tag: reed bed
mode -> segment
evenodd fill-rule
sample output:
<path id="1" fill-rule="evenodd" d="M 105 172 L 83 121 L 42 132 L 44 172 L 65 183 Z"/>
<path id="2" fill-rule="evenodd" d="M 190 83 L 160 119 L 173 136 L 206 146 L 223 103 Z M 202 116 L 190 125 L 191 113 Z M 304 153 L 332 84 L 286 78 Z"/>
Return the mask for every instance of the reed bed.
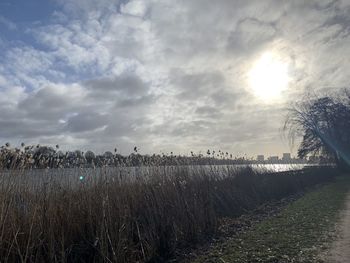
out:
<path id="1" fill-rule="evenodd" d="M 310 168 L 298 171 L 275 173 L 254 170 L 248 167 L 238 170 L 228 167 L 224 172 L 213 167 L 177 166 L 171 168 L 157 167 L 148 170 L 148 176 L 136 176 L 131 180 L 125 176 L 117 173 L 113 175 L 101 172 L 93 176 L 93 170 L 89 170 L 89 175 L 83 180 L 62 184 L 47 172 L 47 177 L 39 179 L 25 171 L 8 171 L 0 177 L 0 262 L 150 262 L 163 261 L 170 256 L 176 249 L 201 242 L 216 233 L 219 219 L 223 217 L 236 217 L 268 201 L 279 199 L 304 190 L 309 187 L 332 180 L 336 172 L 332 167 Z"/>

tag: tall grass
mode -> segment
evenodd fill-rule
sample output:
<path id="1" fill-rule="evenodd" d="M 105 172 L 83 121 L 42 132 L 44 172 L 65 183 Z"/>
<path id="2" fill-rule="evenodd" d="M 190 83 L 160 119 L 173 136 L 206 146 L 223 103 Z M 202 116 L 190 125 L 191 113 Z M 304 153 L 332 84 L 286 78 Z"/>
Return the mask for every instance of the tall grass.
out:
<path id="1" fill-rule="evenodd" d="M 228 216 L 232 217 L 241 215 L 265 202 L 287 196 L 319 183 L 330 181 L 335 172 L 332 168 L 306 169 L 302 171 L 278 173 L 257 172 L 249 168 L 238 171 L 229 168 L 223 172 L 214 168 L 186 167 L 172 167 L 172 172 L 162 167 L 151 169 L 148 176 L 136 176 L 132 181 L 117 174 L 115 176 L 100 174 L 88 180 L 69 185 L 63 185 L 48 176 L 46 180 L 29 179 L 25 171 L 12 171 L 0 178 L 0 262 L 148 262 L 166 258 L 172 254 L 176 248 L 199 242 L 218 231 L 218 218 Z"/>

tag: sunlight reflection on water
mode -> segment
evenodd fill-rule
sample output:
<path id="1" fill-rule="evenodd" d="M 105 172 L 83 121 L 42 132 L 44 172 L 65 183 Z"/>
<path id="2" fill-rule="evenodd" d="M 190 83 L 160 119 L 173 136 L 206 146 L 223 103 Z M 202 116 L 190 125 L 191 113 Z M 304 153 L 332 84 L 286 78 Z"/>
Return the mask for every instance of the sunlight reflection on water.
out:
<path id="1" fill-rule="evenodd" d="M 43 185 L 57 186 L 67 188 L 72 188 L 92 184 L 103 180 L 104 182 L 117 181 L 121 183 L 131 183 L 137 181 L 146 181 L 165 176 L 175 176 L 182 173 L 191 175 L 191 174 L 199 176 L 207 174 L 219 177 L 224 177 L 231 174 L 236 174 L 249 166 L 253 171 L 262 172 L 282 172 L 302 169 L 307 165 L 303 164 L 258 164 L 256 165 L 199 165 L 181 166 L 125 167 L 107 167 L 92 169 L 94 168 L 79 168 L 57 169 L 36 169 L 18 172 L 17 173 L 12 171 L 2 172 L 2 180 L 6 178 L 13 183 L 29 186 L 34 190 Z"/>

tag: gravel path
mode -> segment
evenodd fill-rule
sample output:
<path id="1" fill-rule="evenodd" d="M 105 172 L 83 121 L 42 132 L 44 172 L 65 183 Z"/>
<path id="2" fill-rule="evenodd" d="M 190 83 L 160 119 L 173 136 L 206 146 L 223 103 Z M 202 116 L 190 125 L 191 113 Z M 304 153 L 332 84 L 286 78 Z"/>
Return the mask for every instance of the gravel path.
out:
<path id="1" fill-rule="evenodd" d="M 343 212 L 341 220 L 338 226 L 339 228 L 339 234 L 338 238 L 334 241 L 329 252 L 326 254 L 328 254 L 326 262 L 333 263 L 349 263 L 350 261 L 350 193 L 349 193 L 346 200 L 346 207 L 344 211 Z"/>

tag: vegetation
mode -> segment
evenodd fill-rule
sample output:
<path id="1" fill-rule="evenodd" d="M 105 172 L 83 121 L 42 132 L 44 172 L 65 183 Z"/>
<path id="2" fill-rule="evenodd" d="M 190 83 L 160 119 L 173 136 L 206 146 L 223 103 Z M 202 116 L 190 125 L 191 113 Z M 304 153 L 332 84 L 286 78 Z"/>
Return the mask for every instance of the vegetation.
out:
<path id="1" fill-rule="evenodd" d="M 138 153 L 137 147 L 134 148 L 134 152 L 128 156 L 124 156 L 118 153 L 116 148 L 113 153 L 109 151 L 99 155 L 91 151 L 84 152 L 79 150 L 64 152 L 60 150 L 58 144 L 55 149 L 49 146 L 26 146 L 22 144 L 21 148 L 11 148 L 9 143 L 0 148 L 0 169 L 18 169 L 53 168 L 73 168 L 77 167 L 90 168 L 110 166 L 111 167 L 152 166 L 156 166 L 193 165 L 221 165 L 248 164 L 253 163 L 251 159 L 239 157 L 235 157 L 227 152 L 219 151 L 217 152 L 208 150 L 205 155 L 191 152 L 190 156 L 175 155 L 171 152 L 170 154 L 164 154 L 142 155 Z M 294 160 L 294 163 L 300 163 L 301 160 Z M 291 159 L 289 162 L 293 162 Z"/>
<path id="2" fill-rule="evenodd" d="M 315 191 L 308 193 L 300 199 L 292 203 L 277 216 L 263 221 L 252 228 L 250 230 L 235 237 L 225 245 L 225 249 L 222 251 L 221 246 L 216 247 L 205 256 L 197 258 L 194 262 L 233 262 L 243 263 L 264 262 L 324 262 L 318 256 L 320 249 L 330 241 L 329 231 L 334 225 L 339 214 L 339 210 L 343 208 L 345 202 L 345 198 L 350 186 L 350 182 L 348 178 L 338 178 L 337 182 L 325 186 Z"/>
<path id="3" fill-rule="evenodd" d="M 216 170 L 215 166 L 210 167 L 192 166 L 177 166 L 171 168 L 171 173 L 164 167 L 154 167 L 147 178 L 136 174 L 132 180 L 117 174 L 112 176 L 101 173 L 93 176 L 91 180 L 76 181 L 62 187 L 50 174 L 50 169 L 45 177 L 27 174 L 30 171 L 4 171 L 0 179 L 0 257 L 2 262 L 147 262 L 168 257 L 177 248 L 201 242 L 216 233 L 218 226 L 218 219 L 222 217 L 236 217 L 270 200 L 278 199 L 306 189 L 311 186 L 332 180 L 334 173 L 333 168 L 312 168 L 301 171 L 279 173 L 255 172 L 249 167 L 239 172 L 229 167 L 225 170 Z"/>
<path id="4" fill-rule="evenodd" d="M 310 154 L 334 159 L 339 167 L 349 168 L 350 160 L 350 132 L 350 91 L 345 91 L 334 96 L 317 97 L 313 99 L 309 97 L 307 99 L 290 109 L 290 113 L 285 124 L 286 129 L 290 128 L 290 133 L 291 137 L 300 134 L 303 138 L 298 151 L 298 155 L 301 159 Z"/>

